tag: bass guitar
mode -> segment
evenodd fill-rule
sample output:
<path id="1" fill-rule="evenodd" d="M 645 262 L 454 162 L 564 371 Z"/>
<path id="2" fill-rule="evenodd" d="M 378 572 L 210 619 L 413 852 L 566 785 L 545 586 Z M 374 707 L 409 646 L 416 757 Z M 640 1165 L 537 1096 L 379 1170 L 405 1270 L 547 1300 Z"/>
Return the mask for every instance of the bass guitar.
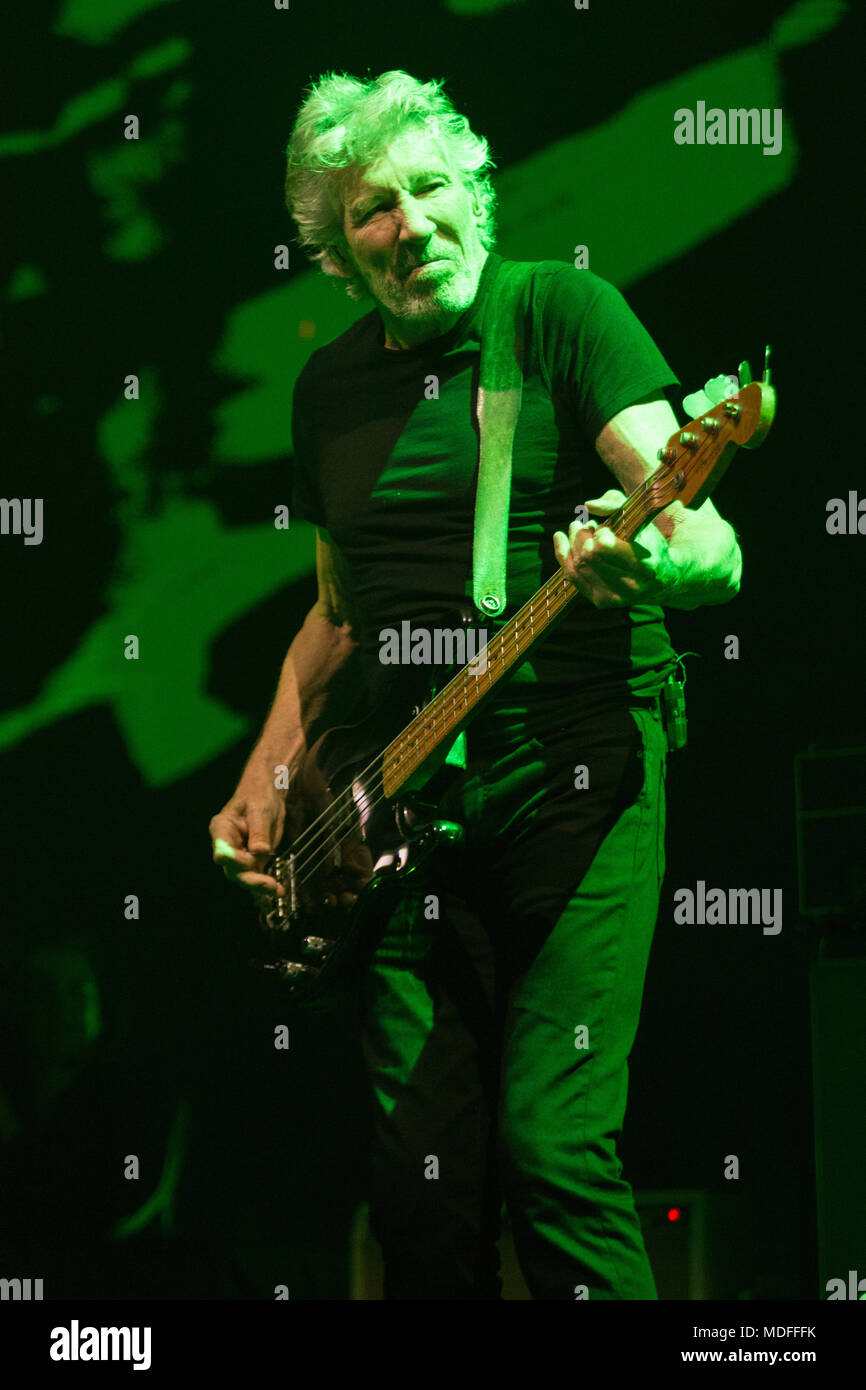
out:
<path id="1" fill-rule="evenodd" d="M 441 765 L 455 738 L 477 713 L 492 689 L 522 662 L 572 603 L 583 596 L 559 569 L 484 647 L 485 662 L 470 661 L 401 726 L 400 712 L 377 710 L 360 724 L 329 729 L 296 764 L 287 796 L 286 833 L 265 870 L 285 887 L 285 896 L 273 895 L 259 914 L 251 967 L 278 975 L 293 1003 L 325 1008 L 337 982 L 354 979 L 375 943 L 375 933 L 406 881 L 436 848 L 460 841 L 463 831 L 458 823 L 440 818 L 435 805 L 425 804 L 418 795 Z M 674 500 L 697 509 L 711 493 L 740 447 L 752 449 L 764 441 L 775 415 L 775 393 L 766 368 L 763 381 L 747 384 L 673 434 L 658 452 L 659 466 L 604 523 L 628 543 Z M 340 904 L 339 895 L 358 895 L 351 905 Z"/>

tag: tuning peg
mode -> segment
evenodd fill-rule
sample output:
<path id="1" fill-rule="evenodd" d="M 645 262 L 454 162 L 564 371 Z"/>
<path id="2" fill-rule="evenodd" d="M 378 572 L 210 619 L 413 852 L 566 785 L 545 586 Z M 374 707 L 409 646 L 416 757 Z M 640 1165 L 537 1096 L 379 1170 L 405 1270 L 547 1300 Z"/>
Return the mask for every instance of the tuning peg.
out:
<path id="1" fill-rule="evenodd" d="M 769 386 L 772 384 L 771 379 L 771 354 L 772 350 L 770 344 L 765 347 L 764 370 L 762 380 L 765 385 Z"/>
<path id="2" fill-rule="evenodd" d="M 691 413 L 696 416 L 705 410 L 719 404 L 725 399 L 736 393 L 740 385 L 738 378 L 732 375 L 719 375 L 705 383 L 702 394 L 705 398 L 706 402 L 703 406 Z"/>
<path id="3" fill-rule="evenodd" d="M 741 388 L 748 386 L 752 381 L 751 369 L 748 360 L 744 359 L 739 365 L 738 372 L 739 382 Z"/>

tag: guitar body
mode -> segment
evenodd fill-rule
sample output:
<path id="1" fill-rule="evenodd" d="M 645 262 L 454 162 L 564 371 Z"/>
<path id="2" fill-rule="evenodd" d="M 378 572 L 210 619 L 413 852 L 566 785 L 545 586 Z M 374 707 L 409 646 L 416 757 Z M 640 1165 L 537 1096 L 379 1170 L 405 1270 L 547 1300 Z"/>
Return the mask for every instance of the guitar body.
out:
<path id="1" fill-rule="evenodd" d="M 311 1007 L 327 1004 L 340 979 L 356 978 L 375 944 L 375 933 L 396 905 L 406 881 L 438 846 L 462 840 L 462 826 L 439 818 L 435 805 L 422 801 L 416 788 L 392 799 L 383 795 L 380 754 L 403 722 L 392 710 L 390 716 L 381 708 L 356 725 L 336 727 L 324 733 L 297 764 L 288 794 L 283 842 L 265 869 L 286 887 L 285 897 L 276 897 L 259 917 L 252 968 L 279 975 L 294 1003 Z M 446 756 L 447 748 L 426 768 L 428 781 Z"/>

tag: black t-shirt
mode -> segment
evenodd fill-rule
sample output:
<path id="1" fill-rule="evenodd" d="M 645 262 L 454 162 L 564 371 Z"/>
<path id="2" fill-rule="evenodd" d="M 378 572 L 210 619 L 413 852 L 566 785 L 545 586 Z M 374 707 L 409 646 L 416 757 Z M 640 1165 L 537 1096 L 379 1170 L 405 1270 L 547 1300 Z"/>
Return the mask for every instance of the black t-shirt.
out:
<path id="1" fill-rule="evenodd" d="M 410 350 L 386 349 L 382 321 L 376 309 L 310 357 L 296 383 L 293 405 L 294 472 L 292 498 L 294 513 L 328 530 L 347 562 L 359 629 L 361 667 L 369 701 L 382 697 L 391 669 L 380 661 L 382 629 L 456 626 L 456 610 L 472 594 L 472 553 L 478 438 L 475 409 L 482 309 L 501 257 L 492 251 L 485 262 L 475 301 L 449 332 Z M 647 394 L 679 381 L 616 287 L 592 273 L 560 262 L 537 262 L 531 298 L 522 406 L 514 439 L 507 573 L 507 607 L 501 618 L 479 620 L 491 638 L 558 568 L 551 538 L 557 529 L 566 532 L 578 505 L 619 485 L 593 448 L 599 432 L 612 417 Z M 660 607 L 641 605 L 622 610 L 600 610 L 579 599 L 509 679 L 496 686 L 469 730 L 470 749 L 505 748 L 574 724 L 577 720 L 655 693 L 674 662 Z"/>

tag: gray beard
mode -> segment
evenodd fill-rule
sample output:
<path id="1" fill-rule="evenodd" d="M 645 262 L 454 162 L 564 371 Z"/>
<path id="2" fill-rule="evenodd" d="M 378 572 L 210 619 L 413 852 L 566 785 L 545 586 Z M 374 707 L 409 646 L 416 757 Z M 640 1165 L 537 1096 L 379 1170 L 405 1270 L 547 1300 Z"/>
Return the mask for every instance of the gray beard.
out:
<path id="1" fill-rule="evenodd" d="M 479 266 L 458 266 L 445 280 L 428 289 L 416 292 L 411 288 L 389 282 L 377 284 L 373 283 L 371 287 L 376 298 L 395 318 L 408 320 L 415 324 L 435 324 L 446 316 L 462 312 L 469 308 L 475 297 L 480 276 Z"/>

